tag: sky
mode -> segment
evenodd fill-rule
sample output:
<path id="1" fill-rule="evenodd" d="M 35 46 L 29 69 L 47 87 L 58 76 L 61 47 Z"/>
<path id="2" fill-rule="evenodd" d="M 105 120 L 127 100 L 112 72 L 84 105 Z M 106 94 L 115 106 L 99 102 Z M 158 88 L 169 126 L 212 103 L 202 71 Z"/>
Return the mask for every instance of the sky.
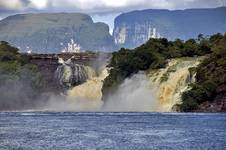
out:
<path id="1" fill-rule="evenodd" d="M 110 27 L 111 33 L 114 25 L 114 18 L 122 13 L 127 12 L 134 10 L 151 9 L 167 9 L 174 10 L 178 9 L 199 8 L 209 8 L 218 7 L 226 5 L 226 0 L 0 0 L 0 20 L 10 15 L 21 13 L 32 13 L 55 12 L 76 12 L 85 13 L 91 15 L 95 22 L 103 22 L 107 23 Z"/>

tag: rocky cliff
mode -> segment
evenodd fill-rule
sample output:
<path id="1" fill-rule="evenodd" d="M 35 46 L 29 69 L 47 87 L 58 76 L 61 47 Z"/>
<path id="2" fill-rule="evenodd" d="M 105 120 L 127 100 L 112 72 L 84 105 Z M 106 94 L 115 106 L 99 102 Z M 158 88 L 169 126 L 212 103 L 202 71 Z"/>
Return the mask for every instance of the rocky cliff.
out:
<path id="1" fill-rule="evenodd" d="M 76 54 L 37 54 L 25 55 L 29 56 L 32 64 L 36 65 L 43 78 L 45 82 L 43 86 L 43 91 L 52 92 L 52 91 L 57 92 L 61 92 L 64 90 L 80 84 L 84 82 L 88 79 L 89 79 L 88 75 L 85 73 L 91 74 L 93 73 L 86 70 L 90 68 L 98 72 L 101 65 L 109 59 L 111 55 L 110 53 L 80 53 Z M 83 77 L 78 77 L 81 76 Z"/>
<path id="2" fill-rule="evenodd" d="M 178 38 L 183 39 L 194 38 L 201 34 L 207 35 L 211 35 L 215 33 L 226 33 L 226 7 L 220 7 L 222 8 L 208 9 L 192 9 L 171 11 L 169 10 L 149 10 L 135 11 L 127 13 L 122 14 L 115 19 L 115 26 L 113 34 L 115 42 L 117 45 L 126 47 L 131 48 L 136 47 L 146 42 L 149 38 L 154 37 L 154 38 L 163 37 L 167 38 L 171 40 Z"/>
<path id="3" fill-rule="evenodd" d="M 16 46 L 25 52 L 28 48 L 33 50 L 33 52 L 42 53 L 56 53 L 61 51 L 70 41 L 72 39 L 78 44 L 80 45 L 82 50 L 103 50 L 105 51 L 114 49 L 114 44 L 112 36 L 109 33 L 109 28 L 107 24 L 101 23 L 94 23 L 91 17 L 87 15 L 83 14 L 75 13 L 60 13 L 50 14 L 45 13 L 41 14 L 21 14 L 8 17 L 0 21 L 0 41 L 7 41 Z"/>

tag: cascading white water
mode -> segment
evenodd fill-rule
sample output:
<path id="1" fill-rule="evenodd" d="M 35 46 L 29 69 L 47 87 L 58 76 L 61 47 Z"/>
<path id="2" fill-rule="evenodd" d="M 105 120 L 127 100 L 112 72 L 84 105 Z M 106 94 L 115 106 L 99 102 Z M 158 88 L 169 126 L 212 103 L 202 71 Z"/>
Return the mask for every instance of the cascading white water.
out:
<path id="1" fill-rule="evenodd" d="M 76 85 L 78 85 L 85 82 L 88 79 L 90 79 L 97 75 L 96 74 L 94 70 L 91 67 L 77 64 L 75 63 L 71 60 L 72 58 L 66 61 L 65 61 L 61 58 L 59 58 L 58 62 L 61 64 L 57 69 L 55 73 L 55 77 L 59 83 L 62 87 L 70 88 Z"/>
<path id="2" fill-rule="evenodd" d="M 191 74 L 189 70 L 189 68 L 197 67 L 197 66 L 203 58 L 199 57 L 201 58 L 182 58 L 170 60 L 166 68 L 163 69 L 153 70 L 148 71 L 149 81 L 151 88 L 152 86 L 152 91 L 157 94 L 154 95 L 158 103 L 157 111 L 162 111 L 166 112 L 173 111 L 173 106 L 174 106 L 181 103 L 181 96 L 184 91 L 188 90 L 189 86 L 187 86 L 191 83 L 195 82 L 195 74 Z"/>
<path id="3" fill-rule="evenodd" d="M 59 58 L 59 63 L 62 65 L 58 67 L 56 72 L 55 75 L 61 85 L 67 89 L 66 93 L 61 97 L 52 96 L 49 101 L 49 102 L 46 107 L 46 109 L 56 111 L 100 111 L 101 107 L 103 103 L 101 99 L 102 98 L 102 94 L 101 89 L 102 91 L 103 80 L 108 76 L 108 72 L 106 67 L 99 68 L 100 72 L 98 73 L 97 74 L 95 70 L 88 66 L 80 65 L 73 63 L 71 59 L 67 60 L 68 61 L 63 61 L 63 59 Z"/>
<path id="4" fill-rule="evenodd" d="M 67 91 L 67 102 L 74 104 L 74 109 L 81 111 L 100 111 L 103 104 L 102 99 L 101 101 L 102 95 L 102 88 L 104 79 L 108 76 L 108 72 L 107 68 L 102 68 L 102 69 L 101 73 L 97 76 L 87 80 L 87 81 L 80 85 L 76 86 L 73 88 Z"/>

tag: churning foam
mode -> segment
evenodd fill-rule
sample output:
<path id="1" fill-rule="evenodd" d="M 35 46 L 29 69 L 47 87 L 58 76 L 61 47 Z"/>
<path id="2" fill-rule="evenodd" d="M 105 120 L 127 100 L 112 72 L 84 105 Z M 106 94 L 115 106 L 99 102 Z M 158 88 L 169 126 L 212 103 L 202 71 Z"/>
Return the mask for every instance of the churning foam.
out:
<path id="1" fill-rule="evenodd" d="M 100 110 L 103 103 L 101 99 L 102 97 L 102 88 L 104 79 L 108 76 L 108 72 L 107 68 L 105 68 L 101 71 L 100 75 L 87 80 L 87 81 L 80 85 L 76 86 L 70 90 L 67 91 L 67 101 L 70 103 L 74 104 L 75 110 L 78 104 L 79 104 L 79 107 L 84 110 L 92 111 L 93 110 L 98 111 Z"/>
<path id="2" fill-rule="evenodd" d="M 189 86 L 187 86 L 191 83 L 195 82 L 195 74 L 191 74 L 191 73 L 188 68 L 196 67 L 201 62 L 199 61 L 203 58 L 179 58 L 181 59 L 176 59 L 170 60 L 167 67 L 163 69 L 154 70 L 150 71 L 148 75 L 150 79 L 150 84 L 154 91 L 156 99 L 158 102 L 158 106 L 157 111 L 167 112 L 172 111 L 174 105 L 182 103 L 181 102 L 181 96 L 184 91 L 188 90 Z"/>

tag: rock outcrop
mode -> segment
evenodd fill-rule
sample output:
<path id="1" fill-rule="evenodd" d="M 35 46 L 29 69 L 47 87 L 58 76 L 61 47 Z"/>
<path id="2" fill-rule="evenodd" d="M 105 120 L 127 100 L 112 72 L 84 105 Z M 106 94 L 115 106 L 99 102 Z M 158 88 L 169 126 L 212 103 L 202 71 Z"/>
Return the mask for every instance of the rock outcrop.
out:
<path id="1" fill-rule="evenodd" d="M 37 66 L 38 69 L 41 74 L 42 78 L 47 82 L 42 86 L 46 89 L 41 89 L 44 91 L 50 92 L 54 91 L 54 92 L 58 93 L 83 83 L 88 79 L 95 75 L 94 71 L 95 72 L 98 72 L 101 65 L 105 62 L 111 57 L 111 53 L 80 53 L 76 54 L 33 54 L 29 55 L 31 60 L 31 63 Z M 59 60 L 60 57 L 60 62 Z"/>
<path id="2" fill-rule="evenodd" d="M 72 61 L 72 58 L 71 58 L 66 61 L 65 61 L 61 58 L 59 58 L 59 61 L 58 61 L 60 65 L 55 72 L 55 77 L 57 82 L 58 80 L 59 85 L 66 88 L 71 88 L 82 83 L 83 83 L 89 79 L 90 79 L 97 75 L 96 74 L 95 70 L 88 66 L 77 64 L 76 62 Z"/>

